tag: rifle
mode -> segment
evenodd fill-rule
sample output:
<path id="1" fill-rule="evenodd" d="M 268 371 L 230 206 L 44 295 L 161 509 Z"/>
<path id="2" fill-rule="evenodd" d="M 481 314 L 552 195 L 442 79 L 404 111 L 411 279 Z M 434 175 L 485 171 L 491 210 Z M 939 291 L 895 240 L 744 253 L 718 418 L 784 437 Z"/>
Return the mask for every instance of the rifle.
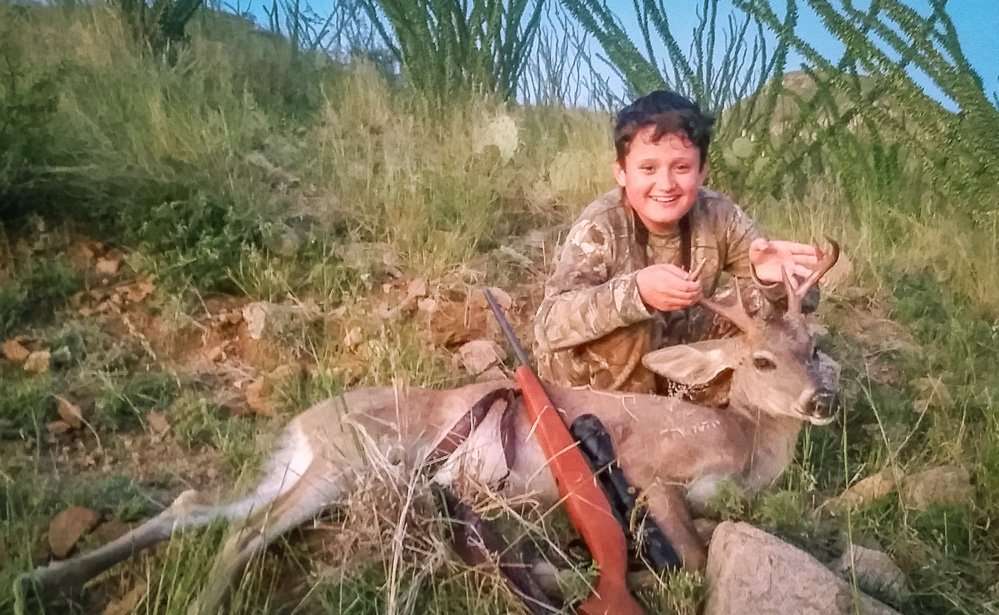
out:
<path id="1" fill-rule="evenodd" d="M 645 611 L 630 593 L 626 581 L 628 566 L 627 543 L 606 496 L 595 478 L 591 469 L 539 379 L 531 369 L 529 360 L 512 329 L 489 290 L 484 288 L 484 295 L 519 363 L 514 377 L 522 392 L 526 411 L 533 425 L 535 435 L 544 453 L 571 522 L 581 535 L 599 569 L 599 575 L 594 593 L 579 605 L 578 611 L 584 615 L 645 615 Z"/>

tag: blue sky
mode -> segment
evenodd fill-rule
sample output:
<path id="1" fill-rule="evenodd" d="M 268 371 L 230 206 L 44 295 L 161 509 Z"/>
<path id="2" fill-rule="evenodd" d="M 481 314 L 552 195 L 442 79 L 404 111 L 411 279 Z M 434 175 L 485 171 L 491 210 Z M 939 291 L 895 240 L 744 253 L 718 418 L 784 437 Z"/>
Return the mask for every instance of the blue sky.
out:
<path id="1" fill-rule="evenodd" d="M 993 92 L 999 91 L 999 0 L 950 0 L 948 8 L 966 56 L 983 81 L 986 93 L 991 99 Z M 828 33 L 817 16 L 807 8 L 807 2 L 801 0 L 798 4 L 800 13 L 798 33 L 822 54 L 836 58 L 843 48 L 835 38 Z M 673 30 L 685 51 L 689 45 L 691 33 L 697 22 L 696 7 L 702 3 L 698 0 L 663 0 L 668 10 Z M 607 0 L 607 5 L 620 15 L 624 24 L 637 40 L 640 34 L 635 21 L 632 0 Z M 261 9 L 262 4 L 270 5 L 269 0 L 240 0 L 243 5 L 249 4 L 259 23 L 265 24 L 266 20 Z M 325 14 L 337 0 L 306 0 L 319 14 Z M 924 75 L 916 74 L 917 80 L 934 97 L 941 99 L 941 94 Z M 923 14 L 929 13 L 930 0 L 907 0 L 907 4 Z M 720 0 L 719 16 L 724 15 L 731 7 L 731 0 Z M 853 5 L 860 10 L 869 6 L 869 0 L 853 0 Z M 792 58 L 787 68 L 792 70 L 797 68 L 801 58 Z M 783 7 L 784 1 L 771 0 L 777 6 Z M 837 7 L 844 0 L 830 0 Z"/>
<path id="2" fill-rule="evenodd" d="M 947 6 L 966 57 L 982 79 L 986 93 L 990 96 L 999 89 L 999 0 L 950 0 Z M 826 30 L 818 16 L 807 7 L 807 2 L 798 2 L 800 15 L 797 32 L 800 36 L 825 56 L 837 58 L 842 51 L 842 45 Z M 702 3 L 694 0 L 665 0 L 674 33 L 686 51 L 692 32 L 697 23 L 696 7 Z M 627 28 L 637 36 L 639 31 L 632 17 L 634 12 L 632 0 L 608 0 L 607 5 L 618 12 Z M 917 81 L 934 97 L 941 98 L 940 93 L 925 75 L 916 74 Z M 922 14 L 929 14 L 930 0 L 907 0 L 907 4 Z M 722 5 L 726 10 L 732 6 L 730 0 L 721 0 L 719 8 L 719 23 L 723 12 Z M 853 6 L 863 10 L 869 6 L 869 0 L 854 0 Z M 796 69 L 801 58 L 790 58 L 788 70 Z M 831 4 L 838 7 L 842 0 L 832 0 Z M 783 7 L 784 2 L 774 2 L 775 6 Z"/>

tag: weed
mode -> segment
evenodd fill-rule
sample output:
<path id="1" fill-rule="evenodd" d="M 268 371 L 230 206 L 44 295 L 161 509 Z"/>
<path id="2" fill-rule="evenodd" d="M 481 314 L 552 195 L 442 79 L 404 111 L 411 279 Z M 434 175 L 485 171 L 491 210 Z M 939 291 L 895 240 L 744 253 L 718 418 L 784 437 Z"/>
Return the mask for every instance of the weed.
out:
<path id="1" fill-rule="evenodd" d="M 37 261 L 24 266 L 10 281 L 0 287 L 0 338 L 6 338 L 29 323 L 44 324 L 66 300 L 69 296 L 80 288 L 82 280 L 64 259 L 57 259 Z"/>
<path id="2" fill-rule="evenodd" d="M 176 377 L 162 372 L 146 372 L 127 376 L 120 379 L 108 373 L 103 373 L 103 386 L 95 402 L 94 414 L 95 418 L 94 423 L 104 429 L 116 430 L 139 424 L 143 421 L 146 413 L 154 409 L 167 407 L 178 393 L 179 385 Z"/>

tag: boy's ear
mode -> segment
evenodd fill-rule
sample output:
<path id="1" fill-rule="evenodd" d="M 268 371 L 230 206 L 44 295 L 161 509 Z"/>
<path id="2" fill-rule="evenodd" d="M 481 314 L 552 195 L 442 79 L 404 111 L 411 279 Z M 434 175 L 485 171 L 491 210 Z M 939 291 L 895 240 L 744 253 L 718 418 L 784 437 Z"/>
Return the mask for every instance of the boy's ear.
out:
<path id="1" fill-rule="evenodd" d="M 615 179 L 618 184 L 622 188 L 626 186 L 626 173 L 624 168 L 618 160 L 613 163 L 613 171 Z"/>
<path id="2" fill-rule="evenodd" d="M 644 366 L 650 370 L 682 385 L 695 386 L 709 383 L 726 371 L 734 369 L 740 359 L 742 352 L 741 340 L 737 338 L 725 338 L 698 342 L 690 344 L 672 346 L 648 353 L 642 359 Z"/>

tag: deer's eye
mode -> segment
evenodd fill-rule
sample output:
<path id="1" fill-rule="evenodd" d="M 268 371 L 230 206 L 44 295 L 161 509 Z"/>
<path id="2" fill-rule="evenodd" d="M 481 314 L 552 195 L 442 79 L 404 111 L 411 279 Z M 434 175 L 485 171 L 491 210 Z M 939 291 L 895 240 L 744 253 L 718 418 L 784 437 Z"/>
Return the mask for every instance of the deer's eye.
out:
<path id="1" fill-rule="evenodd" d="M 753 364 L 756 369 L 760 371 L 769 371 L 776 368 L 776 364 L 772 358 L 761 355 L 757 355 L 753 357 Z"/>

